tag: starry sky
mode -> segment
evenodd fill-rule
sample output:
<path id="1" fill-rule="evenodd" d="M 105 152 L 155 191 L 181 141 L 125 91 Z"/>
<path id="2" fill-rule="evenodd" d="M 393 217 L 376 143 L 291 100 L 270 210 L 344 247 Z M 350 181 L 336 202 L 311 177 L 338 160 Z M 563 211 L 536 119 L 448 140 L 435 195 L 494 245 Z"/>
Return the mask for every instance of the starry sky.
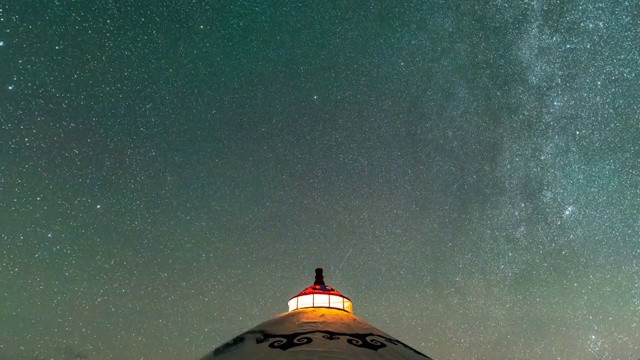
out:
<path id="1" fill-rule="evenodd" d="M 286 310 L 287 299 L 312 284 L 315 267 L 324 267 L 326 282 L 353 300 L 355 314 L 435 359 L 640 359 L 640 5 L 629 0 L 503 1 L 164 1 L 11 0 L 0 5 L 0 359 L 40 360 L 111 359 L 196 359 L 232 337 Z"/>

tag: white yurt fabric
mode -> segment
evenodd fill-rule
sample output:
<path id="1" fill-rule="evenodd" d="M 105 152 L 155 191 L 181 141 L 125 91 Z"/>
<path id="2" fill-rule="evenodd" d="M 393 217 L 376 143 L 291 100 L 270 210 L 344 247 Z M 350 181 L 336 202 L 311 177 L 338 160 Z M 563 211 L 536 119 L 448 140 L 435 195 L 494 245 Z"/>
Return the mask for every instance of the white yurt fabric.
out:
<path id="1" fill-rule="evenodd" d="M 353 314 L 353 308 L 351 300 L 336 290 L 325 284 L 322 269 L 317 268 L 314 284 L 290 299 L 288 303 L 289 311 L 263 323 L 239 335 L 222 345 L 206 356 L 202 360 L 220 359 L 225 360 L 266 360 L 275 359 L 288 360 L 319 359 L 336 360 L 344 359 L 359 360 L 429 360 L 429 357 L 367 323 Z"/>

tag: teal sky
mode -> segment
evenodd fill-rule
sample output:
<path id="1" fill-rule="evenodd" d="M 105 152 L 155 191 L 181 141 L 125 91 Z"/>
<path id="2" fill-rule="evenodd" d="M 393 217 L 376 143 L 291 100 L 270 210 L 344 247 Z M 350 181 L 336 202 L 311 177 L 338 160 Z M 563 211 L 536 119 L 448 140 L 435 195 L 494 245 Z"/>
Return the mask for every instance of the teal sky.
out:
<path id="1" fill-rule="evenodd" d="M 435 359 L 636 359 L 640 357 L 640 180 L 640 52 L 640 8 L 631 2 L 589 0 L 508 2 L 403 1 L 369 2 L 262 1 L 100 2 L 62 1 L 8 1 L 0 7 L 0 359 L 197 359 L 230 338 L 287 309 L 286 300 L 311 284 L 315 267 L 324 267 L 326 282 L 353 300 L 356 315 Z"/>

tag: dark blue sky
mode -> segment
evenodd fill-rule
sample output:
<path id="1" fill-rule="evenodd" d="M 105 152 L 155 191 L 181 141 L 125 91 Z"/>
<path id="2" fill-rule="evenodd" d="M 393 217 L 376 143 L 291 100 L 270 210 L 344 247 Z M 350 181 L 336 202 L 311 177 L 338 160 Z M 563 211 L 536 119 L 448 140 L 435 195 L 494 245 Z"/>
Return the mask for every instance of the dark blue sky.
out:
<path id="1" fill-rule="evenodd" d="M 0 336 L 0 359 L 195 359 L 244 330 L 286 309 L 286 300 L 313 282 L 313 268 L 324 266 L 326 281 L 353 300 L 355 314 L 435 359 L 630 359 L 640 357 L 640 96 L 640 8 L 632 2 L 558 1 L 501 2 L 395 1 L 374 5 L 366 2 L 262 1 L 192 1 L 160 3 L 64 1 L 12 1 L 0 5 Z"/>

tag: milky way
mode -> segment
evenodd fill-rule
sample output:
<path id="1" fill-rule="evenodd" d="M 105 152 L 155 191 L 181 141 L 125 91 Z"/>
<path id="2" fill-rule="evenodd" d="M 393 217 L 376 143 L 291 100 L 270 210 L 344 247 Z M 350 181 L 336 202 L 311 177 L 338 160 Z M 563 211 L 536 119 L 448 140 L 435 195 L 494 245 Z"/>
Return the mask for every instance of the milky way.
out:
<path id="1" fill-rule="evenodd" d="M 94 4 L 64 0 L 47 2 L 9 1 L 0 7 L 0 359 L 197 359 L 228 339 L 285 310 L 287 299 L 312 283 L 314 267 L 325 267 L 325 281 L 353 300 L 355 314 L 435 359 L 638 359 L 640 348 L 640 8 L 632 1 L 435 2 L 405 1 L 374 5 L 364 3 L 268 2 L 191 2 L 135 4 L 104 1 Z"/>

